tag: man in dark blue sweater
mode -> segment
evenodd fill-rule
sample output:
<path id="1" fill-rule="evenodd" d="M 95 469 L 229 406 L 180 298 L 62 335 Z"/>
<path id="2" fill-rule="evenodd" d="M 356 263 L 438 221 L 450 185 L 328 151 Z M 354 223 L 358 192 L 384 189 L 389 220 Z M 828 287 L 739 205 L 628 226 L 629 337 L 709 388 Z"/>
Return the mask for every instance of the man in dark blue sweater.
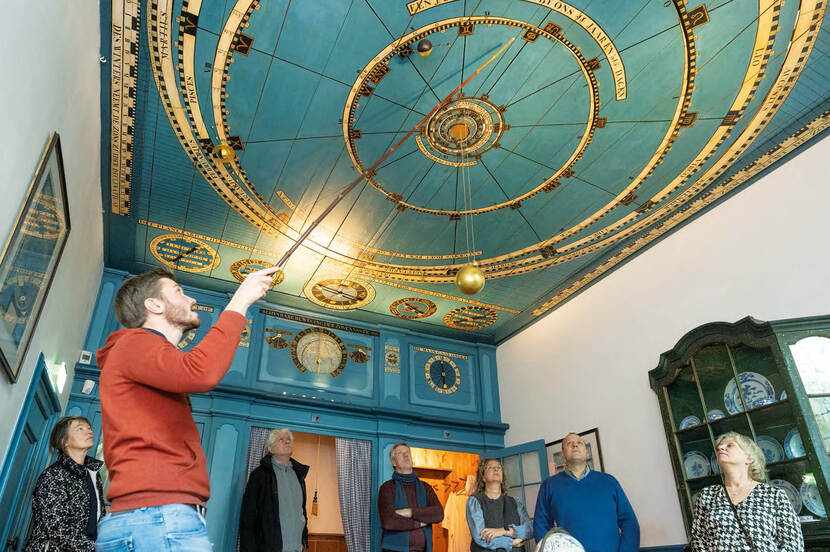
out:
<path id="1" fill-rule="evenodd" d="M 538 496 L 534 517 L 534 537 L 538 543 L 550 528 L 557 526 L 563 528 L 579 541 L 587 552 L 637 552 L 639 548 L 639 525 L 631 505 L 617 480 L 609 474 L 591 470 L 587 464 L 588 453 L 585 443 L 578 434 L 568 433 L 562 443 L 562 454 L 567 464 L 565 470 L 548 478 L 542 485 Z"/>

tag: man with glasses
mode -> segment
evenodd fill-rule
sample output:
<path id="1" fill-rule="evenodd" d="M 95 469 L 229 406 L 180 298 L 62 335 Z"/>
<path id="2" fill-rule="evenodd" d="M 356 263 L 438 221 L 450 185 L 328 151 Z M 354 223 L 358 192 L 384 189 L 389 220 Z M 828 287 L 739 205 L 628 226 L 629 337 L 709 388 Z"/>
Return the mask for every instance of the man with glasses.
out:
<path id="1" fill-rule="evenodd" d="M 431 524 L 440 523 L 443 519 L 444 514 L 442 506 L 431 486 L 421 481 L 414 472 L 410 449 L 406 443 L 401 442 L 393 445 L 389 455 L 394 471 L 392 479 L 381 485 L 378 496 L 378 506 L 382 530 L 381 546 L 383 550 L 399 552 L 432 552 L 432 531 Z"/>
<path id="2" fill-rule="evenodd" d="M 578 540 L 588 552 L 637 552 L 639 548 L 639 525 L 634 512 L 622 488 L 613 476 L 590 469 L 587 464 L 588 456 L 587 448 L 581 436 L 575 433 L 568 433 L 562 441 L 562 455 L 566 462 L 566 468 L 543 482 L 537 500 L 533 524 L 534 537 L 538 543 L 552 527 L 557 526 L 562 528 Z"/>
<path id="3" fill-rule="evenodd" d="M 290 457 L 293 451 L 293 435 L 288 428 L 273 429 L 266 438 L 265 448 L 267 453 L 250 476 L 244 492 L 240 517 L 240 552 L 303 552 L 308 546 L 308 524 L 306 508 L 306 489 L 305 480 L 309 467 Z"/>

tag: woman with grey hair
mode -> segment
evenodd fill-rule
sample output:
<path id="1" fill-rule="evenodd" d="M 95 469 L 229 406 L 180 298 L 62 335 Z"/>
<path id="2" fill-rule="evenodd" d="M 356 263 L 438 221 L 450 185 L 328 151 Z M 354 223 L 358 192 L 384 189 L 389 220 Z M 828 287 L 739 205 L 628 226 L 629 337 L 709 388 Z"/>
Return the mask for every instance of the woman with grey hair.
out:
<path id="1" fill-rule="evenodd" d="M 767 483 L 765 459 L 759 446 L 751 438 L 735 432 L 729 432 L 717 438 L 715 446 L 718 465 L 723 478 L 723 484 L 710 486 L 701 491 L 695 503 L 689 548 L 694 552 L 737 551 L 768 552 L 803 552 L 804 544 L 800 523 L 785 493 Z"/>

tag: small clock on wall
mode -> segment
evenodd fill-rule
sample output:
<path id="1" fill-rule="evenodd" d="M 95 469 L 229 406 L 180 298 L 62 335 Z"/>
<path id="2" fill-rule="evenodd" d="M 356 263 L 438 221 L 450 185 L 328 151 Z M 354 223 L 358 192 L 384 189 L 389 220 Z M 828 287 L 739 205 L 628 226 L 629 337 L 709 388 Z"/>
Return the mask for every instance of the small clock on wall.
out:
<path id="1" fill-rule="evenodd" d="M 311 327 L 298 332 L 293 339 L 291 346 L 291 359 L 299 371 L 317 373 L 328 374 L 334 377 L 338 376 L 344 369 L 348 360 L 347 348 L 341 339 L 331 331 L 321 327 Z"/>
<path id="2" fill-rule="evenodd" d="M 460 370 L 455 362 L 447 356 L 441 355 L 434 355 L 425 362 L 425 377 L 427 382 L 434 391 L 443 394 L 452 394 L 458 390 L 461 380 Z"/>

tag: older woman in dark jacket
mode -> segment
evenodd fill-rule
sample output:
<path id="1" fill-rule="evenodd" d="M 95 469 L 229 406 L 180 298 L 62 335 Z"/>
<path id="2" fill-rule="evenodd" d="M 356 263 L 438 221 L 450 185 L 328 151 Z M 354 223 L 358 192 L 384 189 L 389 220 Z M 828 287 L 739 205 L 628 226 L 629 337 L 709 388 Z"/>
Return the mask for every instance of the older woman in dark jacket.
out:
<path id="1" fill-rule="evenodd" d="M 85 417 L 67 416 L 57 422 L 50 436 L 50 446 L 58 455 L 56 461 L 39 476 L 33 493 L 32 508 L 32 533 L 25 552 L 93 551 L 97 532 L 97 522 L 104 513 L 103 491 L 99 470 L 103 463 L 85 454 L 95 444 L 90 422 Z"/>

